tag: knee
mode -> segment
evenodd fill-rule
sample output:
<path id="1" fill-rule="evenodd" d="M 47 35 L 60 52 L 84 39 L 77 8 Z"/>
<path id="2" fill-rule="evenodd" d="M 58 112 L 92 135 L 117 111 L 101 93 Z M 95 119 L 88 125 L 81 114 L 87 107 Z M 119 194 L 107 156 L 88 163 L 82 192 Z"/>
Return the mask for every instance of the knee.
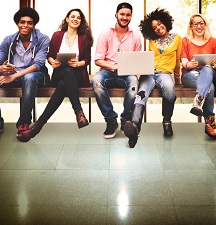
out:
<path id="1" fill-rule="evenodd" d="M 36 79 L 34 78 L 34 74 L 33 73 L 29 73 L 25 75 L 24 74 L 23 80 L 24 84 L 36 84 Z"/>
<path id="2" fill-rule="evenodd" d="M 58 83 L 57 85 L 60 87 L 65 87 L 64 82 L 65 81 L 61 79 Z"/>
<path id="3" fill-rule="evenodd" d="M 100 74 L 98 73 L 97 73 L 93 76 L 92 80 L 92 84 L 94 88 L 100 88 L 102 85 L 102 78 Z"/>
<path id="4" fill-rule="evenodd" d="M 138 84 L 139 84 L 138 80 L 136 76 L 129 76 L 129 78 L 127 82 L 127 86 L 130 91 L 131 89 L 131 92 L 133 92 L 137 93 L 138 88 Z"/>
<path id="5" fill-rule="evenodd" d="M 170 103 L 174 103 L 176 100 L 176 95 L 174 94 L 170 95 L 163 96 L 163 98 L 164 100 Z"/>
<path id="6" fill-rule="evenodd" d="M 146 100 L 147 100 L 148 96 L 147 96 L 145 91 L 143 90 L 139 90 L 137 94 L 135 95 L 135 99 L 134 103 L 136 104 L 137 103 L 144 105 Z"/>

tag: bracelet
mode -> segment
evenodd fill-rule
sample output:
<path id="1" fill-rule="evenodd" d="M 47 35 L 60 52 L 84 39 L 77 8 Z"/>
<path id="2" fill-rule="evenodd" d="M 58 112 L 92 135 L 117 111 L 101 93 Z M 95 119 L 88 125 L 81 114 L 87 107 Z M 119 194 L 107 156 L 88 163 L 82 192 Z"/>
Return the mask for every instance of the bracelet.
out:
<path id="1" fill-rule="evenodd" d="M 185 66 L 186 69 L 189 69 L 187 65 L 188 65 L 189 61 L 188 60 Z"/>

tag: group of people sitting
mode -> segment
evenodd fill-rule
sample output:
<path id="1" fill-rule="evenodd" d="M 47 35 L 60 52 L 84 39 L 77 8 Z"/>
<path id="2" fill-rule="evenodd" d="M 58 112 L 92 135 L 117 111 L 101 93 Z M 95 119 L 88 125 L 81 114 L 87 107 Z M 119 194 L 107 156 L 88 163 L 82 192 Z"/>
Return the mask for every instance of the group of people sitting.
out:
<path id="1" fill-rule="evenodd" d="M 123 111 L 120 116 L 121 124 L 120 128 L 129 139 L 128 144 L 132 149 L 136 145 L 141 129 L 145 105 L 154 87 L 160 88 L 162 95 L 162 113 L 163 119 L 162 123 L 165 138 L 173 136 L 172 119 L 176 99 L 175 90 L 175 84 L 182 84 L 186 87 L 196 88 L 196 94 L 192 108 L 190 112 L 198 116 L 203 116 L 205 120 L 205 133 L 212 138 L 216 138 L 216 130 L 214 108 L 214 96 L 216 76 L 216 61 L 212 62 L 212 66 L 200 66 L 194 58 L 194 54 L 216 54 L 216 39 L 212 36 L 207 19 L 201 14 L 193 14 L 189 21 L 186 35 L 182 38 L 179 34 L 171 32 L 174 20 L 168 11 L 158 8 L 143 18 L 138 26 L 144 38 L 149 39 L 149 50 L 154 52 L 154 74 L 147 76 L 143 75 L 139 77 L 132 75 L 118 76 L 118 70 L 117 51 L 142 51 L 142 43 L 139 33 L 129 27 L 133 11 L 132 5 L 124 1 L 117 6 L 115 16 L 117 20 L 115 24 L 101 32 L 97 42 L 94 62 L 100 69 L 93 77 L 91 84 L 87 68 L 91 60 L 91 48 L 93 44 L 92 32 L 82 11 L 77 8 L 69 11 L 59 27 L 50 40 L 48 36 L 41 33 L 35 26 L 39 21 L 39 14 L 33 8 L 21 8 L 14 16 L 14 20 L 18 28 L 18 33 L 5 37 L 0 46 L 0 87 L 22 87 L 22 95 L 20 116 L 16 124 L 17 130 L 16 138 L 22 142 L 26 142 L 37 135 L 63 101 L 66 95 L 68 96 L 75 114 L 77 122 L 79 128 L 86 127 L 89 123 L 84 114 L 79 98 L 78 88 L 92 85 L 97 103 L 107 125 L 103 134 L 104 138 L 114 138 L 118 127 L 117 116 L 107 90 L 112 87 L 120 87 L 125 89 L 125 95 L 123 103 Z M 47 78 L 46 59 L 53 68 L 51 79 L 52 83 L 56 88 L 44 111 L 37 121 L 31 125 L 31 115 L 37 86 L 44 82 Z M 76 58 L 69 60 L 65 67 L 56 58 L 58 52 L 71 52 L 76 53 Z M 0 132 L 4 127 L 4 121 L 0 114 Z"/>

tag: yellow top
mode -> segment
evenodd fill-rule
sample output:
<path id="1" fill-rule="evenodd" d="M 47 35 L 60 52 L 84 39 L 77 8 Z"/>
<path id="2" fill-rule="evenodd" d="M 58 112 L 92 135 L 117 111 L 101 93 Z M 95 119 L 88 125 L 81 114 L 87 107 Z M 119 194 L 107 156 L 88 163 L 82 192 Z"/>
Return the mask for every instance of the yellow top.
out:
<path id="1" fill-rule="evenodd" d="M 174 77 L 175 81 L 176 84 L 180 84 L 180 58 L 182 46 L 182 40 L 180 35 L 176 34 L 176 35 L 172 43 L 165 49 L 163 53 L 160 53 L 159 49 L 157 47 L 155 40 L 150 40 L 149 43 L 149 49 L 150 51 L 154 51 L 154 65 L 156 72 L 163 72 L 170 73 L 170 74 L 174 73 Z"/>

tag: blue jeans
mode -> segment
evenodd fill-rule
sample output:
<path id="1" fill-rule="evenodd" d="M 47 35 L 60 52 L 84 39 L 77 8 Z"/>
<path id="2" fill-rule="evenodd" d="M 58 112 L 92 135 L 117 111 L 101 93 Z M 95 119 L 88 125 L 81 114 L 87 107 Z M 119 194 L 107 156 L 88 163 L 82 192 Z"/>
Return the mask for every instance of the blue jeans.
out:
<path id="1" fill-rule="evenodd" d="M 156 87 L 160 89 L 162 94 L 163 99 L 162 100 L 162 114 L 166 121 L 169 121 L 173 115 L 174 105 L 176 98 L 175 91 L 175 87 L 173 79 L 170 74 L 162 72 L 158 72 L 153 75 L 142 75 L 139 80 L 139 87 L 137 95 L 135 101 L 135 103 L 145 105 L 154 87 Z"/>
<path id="2" fill-rule="evenodd" d="M 22 94 L 20 110 L 20 116 L 16 124 L 17 127 L 24 124 L 31 124 L 32 114 L 31 114 L 34 104 L 35 96 L 38 83 L 40 79 L 44 79 L 44 73 L 40 72 L 31 72 L 19 78 L 8 84 L 4 85 L 6 87 L 22 87 Z"/>
<path id="3" fill-rule="evenodd" d="M 215 82 L 216 80 L 216 72 L 213 68 L 208 66 L 204 66 L 203 68 L 196 70 L 191 70 L 186 72 L 182 77 L 182 83 L 185 87 L 189 87 L 196 88 L 196 93 L 206 98 L 203 106 L 203 114 L 204 118 L 214 115 L 214 92 L 215 88 L 213 82 Z"/>
<path id="4" fill-rule="evenodd" d="M 116 71 L 113 72 L 108 70 L 101 70 L 94 75 L 92 81 L 93 89 L 95 94 L 96 100 L 102 114 L 103 115 L 106 122 L 110 120 L 118 118 L 118 114 L 114 111 L 113 106 L 110 99 L 108 91 L 108 88 L 112 88 L 116 87 L 121 88 L 125 88 L 125 93 L 124 100 L 123 104 L 124 108 L 123 112 L 121 114 L 121 121 L 124 122 L 131 120 L 132 114 L 132 108 L 135 96 L 137 92 L 138 84 L 138 80 L 136 76 L 118 76 Z"/>

